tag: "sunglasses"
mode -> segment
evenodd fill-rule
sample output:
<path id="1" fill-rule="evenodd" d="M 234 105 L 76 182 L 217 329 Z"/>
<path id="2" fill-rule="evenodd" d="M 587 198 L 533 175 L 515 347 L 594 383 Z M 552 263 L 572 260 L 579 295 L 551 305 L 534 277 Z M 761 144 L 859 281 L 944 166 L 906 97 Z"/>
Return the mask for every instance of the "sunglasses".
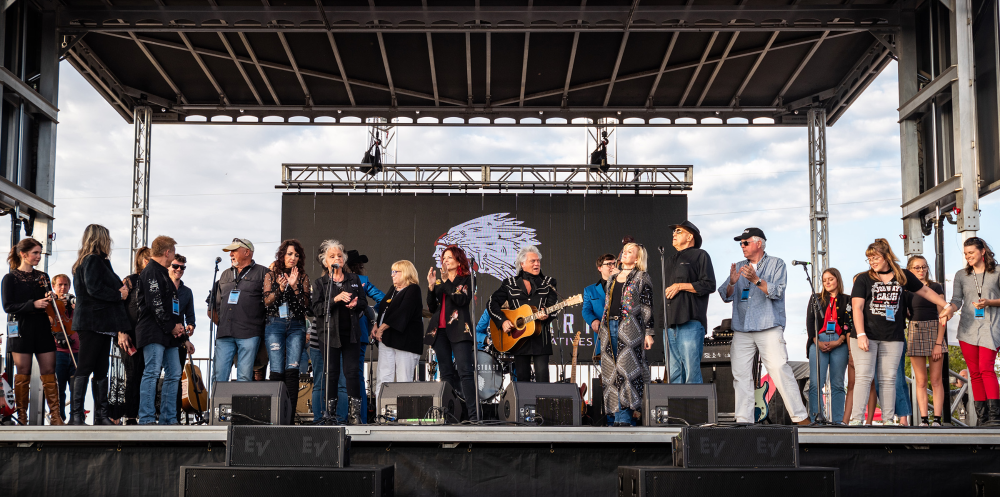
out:
<path id="1" fill-rule="evenodd" d="M 740 241 L 740 246 L 745 247 L 749 246 L 750 244 L 750 242 L 745 240 L 744 241 Z"/>
<path id="2" fill-rule="evenodd" d="M 175 269 L 173 270 L 178 270 L 182 271 L 186 270 L 186 265 L 175 264 L 171 264 L 171 268 Z"/>

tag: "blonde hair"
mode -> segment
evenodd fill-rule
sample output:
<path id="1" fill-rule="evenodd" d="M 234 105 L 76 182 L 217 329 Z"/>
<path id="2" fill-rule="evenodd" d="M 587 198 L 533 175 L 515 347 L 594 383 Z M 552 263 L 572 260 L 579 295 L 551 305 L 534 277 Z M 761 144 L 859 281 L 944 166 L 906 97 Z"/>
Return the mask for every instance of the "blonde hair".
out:
<path id="1" fill-rule="evenodd" d="M 876 254 L 882 257 L 889 265 L 897 280 L 901 286 L 906 286 L 907 280 L 902 268 L 900 267 L 898 258 L 894 254 L 886 238 L 878 238 L 866 248 L 866 255 L 869 259 Z M 869 276 L 874 280 L 880 279 L 873 268 L 868 271 Z"/>
<path id="2" fill-rule="evenodd" d="M 401 260 L 391 264 L 391 269 L 395 271 L 401 272 L 404 280 L 408 284 L 415 284 L 419 285 L 418 275 L 415 267 L 409 260 Z"/>
<path id="3" fill-rule="evenodd" d="M 113 241 L 107 228 L 98 224 L 90 224 L 85 228 L 82 239 L 81 247 L 78 253 L 78 257 L 72 268 L 74 275 L 76 270 L 82 262 L 85 257 L 91 255 L 102 255 L 106 258 L 110 256 Z"/>
<path id="4" fill-rule="evenodd" d="M 647 253 L 644 247 L 640 244 L 632 242 L 625 245 L 622 250 L 623 253 L 631 247 L 635 248 L 637 252 L 636 264 L 636 268 L 640 270 L 645 272 L 647 268 Z"/>

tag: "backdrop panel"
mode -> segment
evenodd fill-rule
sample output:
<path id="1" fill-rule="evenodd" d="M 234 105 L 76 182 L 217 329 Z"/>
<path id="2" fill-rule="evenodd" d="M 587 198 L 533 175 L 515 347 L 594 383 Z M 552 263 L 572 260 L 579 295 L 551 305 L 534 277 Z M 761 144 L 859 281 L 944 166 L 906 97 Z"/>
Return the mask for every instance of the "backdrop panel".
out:
<path id="1" fill-rule="evenodd" d="M 630 234 L 649 251 L 648 271 L 654 279 L 657 326 L 661 326 L 660 266 L 657 245 L 666 247 L 668 257 L 673 251 L 668 226 L 687 219 L 687 199 L 685 195 L 644 196 L 519 194 L 501 195 L 409 195 L 285 193 L 282 205 L 282 239 L 297 238 L 310 255 L 306 268 L 313 279 L 322 272 L 316 257 L 320 243 L 327 238 L 339 239 L 347 249 L 356 249 L 368 256 L 367 273 L 372 282 L 383 291 L 391 286 L 390 265 L 397 260 L 409 260 L 415 264 L 426 292 L 425 276 L 430 267 L 439 265 L 438 258 L 443 247 L 454 243 L 464 248 L 474 264 L 478 285 L 475 309 L 477 318 L 484 310 L 484 304 L 503 278 L 517 274 L 514 263 L 517 250 L 526 245 L 536 245 L 542 254 L 542 273 L 557 279 L 559 295 L 566 297 L 583 292 L 583 288 L 600 280 L 594 262 L 603 253 L 619 254 L 622 237 Z M 571 360 L 571 340 L 576 331 L 583 331 L 579 359 L 589 361 L 593 352 L 594 333 L 585 324 L 578 305 L 562 314 L 555 324 L 553 364 Z M 648 357 L 651 362 L 662 362 L 661 336 L 658 332 L 655 346 Z"/>

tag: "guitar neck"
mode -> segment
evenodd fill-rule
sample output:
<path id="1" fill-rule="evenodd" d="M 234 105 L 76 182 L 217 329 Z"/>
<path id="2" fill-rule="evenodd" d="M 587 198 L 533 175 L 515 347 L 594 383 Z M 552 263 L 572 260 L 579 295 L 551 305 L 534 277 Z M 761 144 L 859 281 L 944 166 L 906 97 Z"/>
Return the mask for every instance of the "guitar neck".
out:
<path id="1" fill-rule="evenodd" d="M 539 318 L 542 314 L 546 314 L 550 315 L 553 313 L 557 312 L 566 306 L 566 301 L 563 301 L 552 306 L 544 308 L 544 312 L 541 310 L 533 314 L 527 319 L 526 318 L 525 323 L 531 322 Z"/>

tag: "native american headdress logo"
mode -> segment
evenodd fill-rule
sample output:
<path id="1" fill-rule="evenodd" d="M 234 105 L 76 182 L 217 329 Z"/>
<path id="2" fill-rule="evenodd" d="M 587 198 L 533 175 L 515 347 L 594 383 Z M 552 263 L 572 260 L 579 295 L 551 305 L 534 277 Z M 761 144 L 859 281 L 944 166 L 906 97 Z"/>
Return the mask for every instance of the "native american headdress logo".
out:
<path id="1" fill-rule="evenodd" d="M 535 237 L 535 229 L 522 226 L 523 222 L 508 216 L 510 213 L 495 213 L 470 220 L 451 228 L 435 241 L 434 258 L 439 268 L 441 255 L 446 247 L 453 244 L 462 248 L 469 258 L 473 273 L 484 273 L 493 276 L 499 280 L 515 276 L 518 271 L 516 267 L 516 255 L 522 247 L 541 244 Z"/>

